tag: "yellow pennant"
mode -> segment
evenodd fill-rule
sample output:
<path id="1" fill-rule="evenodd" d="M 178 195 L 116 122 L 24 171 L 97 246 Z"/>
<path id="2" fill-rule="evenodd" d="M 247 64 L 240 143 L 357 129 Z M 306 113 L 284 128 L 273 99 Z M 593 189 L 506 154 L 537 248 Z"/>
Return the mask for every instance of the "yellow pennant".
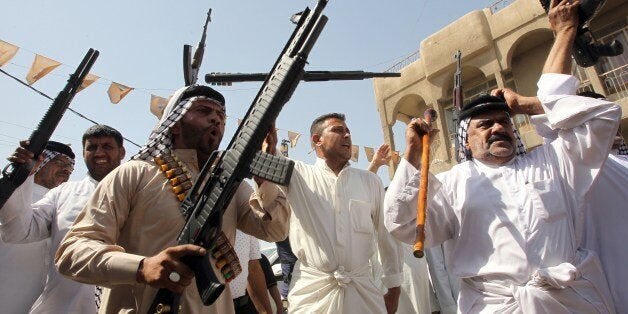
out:
<path id="1" fill-rule="evenodd" d="M 400 160 L 400 155 L 399 151 L 393 151 L 392 154 L 391 159 L 392 159 L 394 164 L 399 164 Z"/>
<path id="2" fill-rule="evenodd" d="M 355 145 L 352 145 L 351 161 L 352 160 L 354 162 L 358 162 L 359 154 L 359 146 Z"/>
<path id="3" fill-rule="evenodd" d="M 288 132 L 288 137 L 290 141 L 291 147 L 292 148 L 294 148 L 296 145 L 298 140 L 301 135 L 301 134 L 295 132 L 289 131 Z"/>
<path id="4" fill-rule="evenodd" d="M 368 161 L 371 162 L 374 156 L 374 149 L 370 147 L 364 147 L 364 150 L 366 154 L 367 158 Z"/>
<path id="5" fill-rule="evenodd" d="M 112 82 L 108 90 L 108 93 L 110 100 L 113 104 L 118 104 L 121 100 L 123 98 L 130 92 L 134 89 L 133 88 L 114 82 Z"/>
<path id="6" fill-rule="evenodd" d="M 41 78 L 49 73 L 61 64 L 55 60 L 36 54 L 35 58 L 27 75 L 26 79 L 29 85 L 31 85 Z"/>
<path id="7" fill-rule="evenodd" d="M 4 66 L 7 63 L 12 59 L 19 49 L 19 47 L 11 44 L 7 42 L 0 40 L 0 67 Z"/>
<path id="8" fill-rule="evenodd" d="M 150 110 L 152 114 L 154 114 L 160 120 L 163 115 L 163 113 L 169 101 L 169 99 L 168 99 L 154 95 L 151 94 L 150 106 Z"/>
<path id="9" fill-rule="evenodd" d="M 83 81 L 80 86 L 79 85 L 78 92 L 79 92 L 91 85 L 93 83 L 101 77 L 94 75 L 90 73 L 88 73 L 85 77 Z"/>

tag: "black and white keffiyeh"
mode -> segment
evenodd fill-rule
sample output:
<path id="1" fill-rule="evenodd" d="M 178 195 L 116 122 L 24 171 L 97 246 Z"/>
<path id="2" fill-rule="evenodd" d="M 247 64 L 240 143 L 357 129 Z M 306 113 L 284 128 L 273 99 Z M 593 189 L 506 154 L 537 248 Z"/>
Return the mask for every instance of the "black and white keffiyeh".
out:
<path id="1" fill-rule="evenodd" d="M 44 149 L 41 154 L 44 158 L 42 162 L 39 165 L 34 172 L 35 173 L 42 169 L 45 165 L 54 159 L 58 156 L 61 156 L 66 158 L 71 165 L 73 169 L 76 161 L 71 157 L 63 153 L 58 152 L 46 149 Z"/>
<path id="2" fill-rule="evenodd" d="M 467 149 L 466 145 L 468 137 L 468 130 L 471 119 L 471 117 L 468 117 L 461 120 L 458 125 L 457 140 L 459 144 L 459 151 L 457 152 L 460 158 L 461 162 L 465 161 L 472 160 L 472 155 L 471 150 Z M 526 150 L 524 145 L 518 132 L 514 125 L 509 113 L 506 112 L 510 119 L 509 120 L 513 127 L 513 131 L 515 136 L 516 142 L 516 156 L 526 155 Z"/>
<path id="3" fill-rule="evenodd" d="M 150 134 L 147 144 L 141 148 L 139 152 L 130 159 L 151 160 L 156 156 L 170 154 L 172 150 L 172 140 L 170 132 L 170 128 L 180 120 L 190 108 L 193 102 L 200 100 L 207 100 L 222 104 L 221 101 L 205 96 L 195 96 L 184 99 L 180 99 L 182 94 L 187 88 L 187 87 L 178 90 L 172 97 L 165 109 L 160 121 Z"/>
<path id="4" fill-rule="evenodd" d="M 628 146 L 624 140 L 625 139 L 622 139 L 620 145 L 618 147 L 618 155 L 628 155 Z"/>

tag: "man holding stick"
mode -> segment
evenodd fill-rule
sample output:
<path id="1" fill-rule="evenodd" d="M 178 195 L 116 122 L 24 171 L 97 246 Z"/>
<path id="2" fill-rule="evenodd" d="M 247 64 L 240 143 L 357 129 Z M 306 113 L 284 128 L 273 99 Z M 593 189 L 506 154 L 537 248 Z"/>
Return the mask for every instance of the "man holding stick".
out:
<path id="1" fill-rule="evenodd" d="M 595 252 L 579 248 L 575 228 L 578 219 L 577 210 L 594 181 L 609 152 L 621 112 L 618 106 L 607 101 L 562 94 L 546 94 L 543 90 L 558 90 L 562 87 L 577 86 L 577 79 L 562 74 L 570 57 L 570 51 L 576 32 L 578 2 L 559 1 L 553 0 L 548 16 L 556 37 L 539 82 L 539 98 L 553 129 L 559 130 L 558 139 L 525 155 L 509 115 L 527 112 L 510 109 L 501 97 L 484 96 L 466 105 L 460 113 L 461 145 L 467 160 L 446 172 L 430 177 L 428 197 L 427 244 L 433 246 L 448 240 L 452 241 L 451 259 L 452 271 L 461 281 L 458 305 L 461 313 L 574 313 L 613 313 L 614 308 L 606 280 Z M 420 136 L 431 129 L 423 120 L 417 119 L 409 124 L 406 131 L 407 149 L 386 196 L 386 223 L 389 231 L 399 239 L 412 243 L 415 237 L 415 222 L 421 145 Z"/>

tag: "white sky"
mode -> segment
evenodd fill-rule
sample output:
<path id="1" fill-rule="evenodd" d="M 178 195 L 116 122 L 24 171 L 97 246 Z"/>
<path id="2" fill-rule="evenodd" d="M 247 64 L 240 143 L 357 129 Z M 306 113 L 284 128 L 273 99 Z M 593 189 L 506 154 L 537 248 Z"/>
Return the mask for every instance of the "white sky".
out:
<path id="1" fill-rule="evenodd" d="M 33 85 L 54 98 L 90 47 L 100 51 L 100 56 L 91 72 L 103 78 L 77 95 L 70 107 L 92 119 L 120 130 L 126 138 L 143 145 L 157 120 L 149 111 L 150 94 L 167 97 L 183 85 L 182 68 L 182 45 L 187 44 L 196 45 L 200 37 L 207 10 L 211 6 L 213 13 L 207 36 L 207 46 L 199 77 L 200 83 L 207 72 L 268 72 L 294 28 L 288 19 L 292 14 L 315 5 L 315 1 L 244 1 L 240 0 L 218 1 L 144 1 L 88 1 L 68 0 L 56 1 L 31 0 L 27 1 L 4 1 L 0 7 L 0 39 L 21 47 L 16 56 L 2 69 L 24 80 L 36 52 L 65 64 Z M 378 0 L 331 0 L 324 12 L 329 21 L 310 56 L 308 70 L 353 70 L 382 71 L 418 49 L 420 41 L 470 11 L 487 7 L 494 2 L 487 0 Z M 297 147 L 289 151 L 292 158 L 312 162 L 316 156 L 310 151 L 308 140 L 309 125 L 314 118 L 329 111 L 346 113 L 354 144 L 376 148 L 383 142 L 380 120 L 376 108 L 371 80 L 350 82 L 301 83 L 295 94 L 280 115 L 277 123 L 280 138 L 287 138 L 286 129 L 303 134 Z M 19 139 L 27 138 L 52 102 L 0 73 L 0 156 L 4 158 L 12 153 Z M 229 87 L 216 87 L 226 96 L 228 120 L 223 146 L 228 143 L 235 129 L 236 119 L 242 117 L 250 105 L 261 83 L 239 83 Z M 71 144 L 77 156 L 81 154 L 81 134 L 92 124 L 68 111 L 51 139 Z M 110 104 L 106 91 L 112 81 L 137 88 L 117 105 Z M 72 180 L 79 180 L 87 173 L 84 164 L 79 156 Z M 360 160 L 356 167 L 367 168 L 366 156 L 361 148 Z M 137 152 L 138 148 L 126 142 L 127 158 Z M 402 131 L 396 138 L 397 149 L 403 150 Z M 386 186 L 389 180 L 385 168 L 379 172 Z"/>

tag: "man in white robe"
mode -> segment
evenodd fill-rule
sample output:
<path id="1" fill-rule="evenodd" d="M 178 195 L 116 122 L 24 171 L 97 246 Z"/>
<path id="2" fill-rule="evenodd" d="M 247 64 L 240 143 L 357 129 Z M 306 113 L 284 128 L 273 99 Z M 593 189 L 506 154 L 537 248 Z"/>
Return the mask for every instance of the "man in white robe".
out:
<path id="1" fill-rule="evenodd" d="M 427 246 L 433 246 L 450 239 L 453 248 L 450 255 L 453 273 L 461 279 L 458 307 L 461 313 L 614 313 L 614 308 L 606 280 L 596 253 L 579 247 L 576 232 L 577 211 L 608 155 L 621 112 L 618 106 L 606 101 L 562 94 L 549 95 L 545 90 L 567 90 L 575 88 L 579 82 L 573 77 L 556 73 L 566 73 L 577 22 L 577 3 L 552 1 L 549 18 L 556 37 L 539 83 L 539 98 L 552 128 L 560 131 L 558 139 L 525 155 L 518 155 L 514 129 L 506 103 L 498 97 L 485 96 L 466 105 L 460 113 L 460 125 L 469 133 L 460 135 L 467 160 L 447 171 L 429 178 L 426 232 Z M 405 154 L 386 195 L 386 226 L 399 239 L 409 242 L 415 239 L 416 209 L 419 180 L 421 135 L 430 131 L 430 127 L 420 119 L 411 122 L 406 130 L 407 146 Z M 524 113 L 511 110 L 511 114 Z"/>
<path id="2" fill-rule="evenodd" d="M 43 291 L 46 280 L 46 275 L 50 261 L 50 239 L 45 239 L 36 242 L 17 244 L 6 243 L 0 240 L 0 302 L 3 306 L 2 311 L 10 314 L 14 313 L 18 314 L 27 313 L 35 301 Z M 38 201 L 51 189 L 67 181 L 73 170 L 75 156 L 70 147 L 59 142 L 49 141 L 41 155 L 43 160 L 34 170 L 34 174 L 26 180 L 34 181 L 32 192 L 31 204 Z"/>
<path id="3" fill-rule="evenodd" d="M 576 230 L 576 235 L 582 247 L 593 250 L 598 254 L 612 294 L 617 313 L 628 313 L 628 299 L 624 296 L 628 290 L 628 270 L 625 266 L 625 262 L 628 258 L 628 250 L 624 249 L 624 242 L 628 237 L 628 229 L 624 227 L 628 224 L 628 211 L 626 207 L 628 199 L 628 150 L 619 130 L 614 139 L 611 152 L 606 162 L 600 171 L 594 184 L 586 196 L 586 200 L 578 214 L 584 218 L 577 221 Z M 531 97 L 523 97 L 508 89 L 496 89 L 491 93 L 504 95 L 509 105 L 514 104 L 534 109 L 527 109 L 537 112 L 542 112 L 541 104 Z M 558 137 L 558 131 L 551 128 L 546 114 L 534 115 L 531 121 L 539 135 L 544 138 L 545 143 L 550 143 Z M 603 99 L 602 95 L 591 93 L 582 93 L 588 97 Z M 547 91 L 549 93 L 574 93 L 576 90 L 556 91 Z"/>
<path id="4" fill-rule="evenodd" d="M 290 225 L 290 240 L 293 251 L 298 258 L 293 274 L 288 300 L 290 313 L 374 313 L 395 312 L 402 278 L 402 257 L 399 243 L 390 236 L 384 227 L 383 214 L 383 187 L 380 179 L 374 173 L 350 167 L 348 162 L 351 156 L 351 137 L 343 114 L 326 114 L 312 122 L 311 137 L 318 158 L 314 166 L 297 161 L 289 186 L 283 187 L 293 212 Z M 369 259 L 378 247 L 382 262 L 384 275 L 382 281 L 389 292 L 384 297 L 373 281 Z"/>
<path id="5" fill-rule="evenodd" d="M 88 170 L 86 177 L 80 181 L 67 182 L 51 190 L 40 200 L 33 204 L 28 196 L 35 187 L 32 180 L 28 180 L 20 186 L 0 210 L 0 230 L 3 240 L 13 243 L 28 243 L 50 238 L 51 244 L 47 255 L 46 282 L 41 293 L 30 309 L 30 313 L 96 313 L 96 305 L 94 297 L 94 286 L 82 284 L 62 277 L 55 267 L 53 258 L 61 241 L 77 216 L 93 193 L 99 181 L 120 164 L 125 154 L 122 135 L 116 130 L 104 125 L 96 125 L 87 129 L 83 136 L 83 157 Z M 34 156 L 22 146 L 14 157 L 24 161 Z M 28 309 L 20 313 L 29 313 Z"/>

